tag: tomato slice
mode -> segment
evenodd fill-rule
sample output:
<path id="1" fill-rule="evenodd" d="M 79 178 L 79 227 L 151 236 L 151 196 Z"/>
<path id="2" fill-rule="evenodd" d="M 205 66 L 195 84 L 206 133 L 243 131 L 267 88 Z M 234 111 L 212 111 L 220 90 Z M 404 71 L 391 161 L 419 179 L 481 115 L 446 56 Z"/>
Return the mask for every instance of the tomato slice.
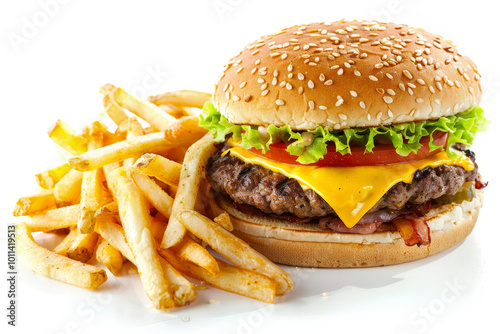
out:
<path id="1" fill-rule="evenodd" d="M 407 156 L 402 156 L 397 153 L 393 145 L 389 144 L 375 145 L 371 153 L 365 151 L 365 147 L 351 145 L 351 153 L 343 155 L 336 151 L 334 144 L 328 144 L 327 153 L 322 159 L 315 163 L 309 164 L 307 166 L 332 167 L 369 166 L 378 165 L 385 165 L 409 162 L 423 159 L 439 153 L 441 150 L 430 151 L 429 147 L 430 135 L 421 139 L 420 143 L 423 146 L 415 153 L 411 153 Z M 268 159 L 282 163 L 302 165 L 296 161 L 297 157 L 286 152 L 287 143 L 280 143 L 270 144 L 270 150 L 264 154 L 260 150 L 253 148 L 249 149 L 252 153 Z M 445 147 L 449 133 L 437 131 L 433 133 L 434 144 L 440 146 Z"/>

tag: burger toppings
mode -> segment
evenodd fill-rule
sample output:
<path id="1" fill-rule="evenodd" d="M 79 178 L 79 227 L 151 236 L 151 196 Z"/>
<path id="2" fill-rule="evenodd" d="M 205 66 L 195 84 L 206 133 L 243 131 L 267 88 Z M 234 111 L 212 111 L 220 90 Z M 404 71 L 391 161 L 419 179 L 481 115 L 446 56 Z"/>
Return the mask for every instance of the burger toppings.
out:
<path id="1" fill-rule="evenodd" d="M 430 230 L 425 220 L 414 215 L 410 216 L 406 216 L 394 219 L 392 222 L 399 232 L 404 241 L 407 246 L 418 245 L 416 246 L 426 245 L 430 244 Z"/>
<path id="2" fill-rule="evenodd" d="M 374 153 L 381 152 L 379 143 L 387 143 L 382 147 L 386 149 L 388 144 L 395 150 L 395 154 L 387 158 L 387 153 L 383 156 L 388 162 L 381 160 L 375 161 L 379 156 L 371 157 L 367 154 L 364 164 L 381 164 L 405 162 L 424 158 L 421 149 L 436 153 L 445 148 L 450 159 L 456 159 L 462 152 L 453 149 L 455 143 L 471 144 L 477 132 L 486 130 L 489 124 L 483 114 L 483 110 L 477 106 L 459 114 L 418 122 L 412 122 L 375 127 L 363 128 L 353 128 L 341 130 L 326 129 L 320 126 L 313 130 L 303 131 L 294 131 L 287 125 L 278 127 L 272 124 L 267 127 L 267 136 L 263 135 L 263 127 L 247 125 L 233 125 L 208 102 L 204 107 L 200 119 L 200 125 L 210 130 L 217 142 L 223 142 L 228 134 L 245 149 L 259 150 L 264 154 L 279 154 L 276 145 L 291 156 L 284 162 L 288 163 L 296 161 L 301 164 L 312 164 L 317 163 L 321 166 L 348 166 L 349 160 L 365 153 Z M 338 152 L 336 159 L 328 159 L 332 152 Z M 439 132 L 448 134 L 447 140 L 442 141 L 443 137 Z M 285 155 L 281 154 L 277 159 L 281 159 Z M 310 133 L 307 137 L 301 134 Z M 337 163 L 344 160 L 344 164 Z M 398 157 L 394 158 L 396 153 Z"/>

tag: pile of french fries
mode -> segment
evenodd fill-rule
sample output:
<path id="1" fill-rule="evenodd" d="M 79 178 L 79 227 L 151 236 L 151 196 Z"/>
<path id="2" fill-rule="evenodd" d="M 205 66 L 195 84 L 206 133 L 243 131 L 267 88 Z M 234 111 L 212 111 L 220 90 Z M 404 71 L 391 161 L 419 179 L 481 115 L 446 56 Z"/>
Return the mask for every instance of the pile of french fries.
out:
<path id="1" fill-rule="evenodd" d="M 124 89 L 108 84 L 101 88 L 105 113 L 116 125 L 114 132 L 100 121 L 87 125 L 80 135 L 60 119 L 48 131 L 49 137 L 69 154 L 66 163 L 36 175 L 40 193 L 18 199 L 13 215 L 22 217 L 23 221 L 17 225 L 17 250 L 20 263 L 38 274 L 86 289 L 96 289 L 107 280 L 106 269 L 89 263 L 101 262 L 114 276 L 119 276 L 125 261 L 129 261 L 136 267 L 145 291 L 155 308 L 163 311 L 188 304 L 196 299 L 197 289 L 184 275 L 218 288 L 269 303 L 273 302 L 276 295 L 284 295 L 293 288 L 293 282 L 287 273 L 231 233 L 232 225 L 230 216 L 214 201 L 204 176 L 204 167 L 208 159 L 216 150 L 212 136 L 199 126 L 195 108 L 201 108 L 210 97 L 207 93 L 191 91 L 177 91 L 151 97 L 147 101 L 129 94 Z M 65 233 L 64 239 L 51 251 L 35 243 L 31 232 L 53 232 Z M 206 249 L 207 245 L 231 263 L 216 258 Z"/>

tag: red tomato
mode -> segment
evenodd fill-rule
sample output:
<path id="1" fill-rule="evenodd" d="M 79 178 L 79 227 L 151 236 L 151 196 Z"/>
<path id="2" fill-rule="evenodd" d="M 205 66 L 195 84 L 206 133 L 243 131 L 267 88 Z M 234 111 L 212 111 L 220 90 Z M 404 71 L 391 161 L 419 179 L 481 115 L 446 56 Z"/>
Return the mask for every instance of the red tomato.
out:
<path id="1" fill-rule="evenodd" d="M 328 144 L 327 153 L 322 159 L 315 163 L 309 164 L 307 166 L 332 167 L 369 166 L 378 165 L 384 165 L 409 162 L 423 159 L 441 152 L 438 150 L 429 153 L 429 142 L 430 136 L 421 139 L 420 143 L 423 145 L 416 153 L 411 153 L 407 156 L 400 156 L 392 144 L 375 145 L 371 153 L 365 151 L 365 147 L 351 145 L 351 153 L 343 155 L 336 151 L 334 144 Z M 264 154 L 261 151 L 254 148 L 250 149 L 251 152 L 262 157 L 282 163 L 302 165 L 296 161 L 297 157 L 286 152 L 287 143 L 276 143 L 270 145 L 270 150 Z M 436 131 L 433 136 L 435 145 L 445 147 L 447 141 L 448 133 Z"/>

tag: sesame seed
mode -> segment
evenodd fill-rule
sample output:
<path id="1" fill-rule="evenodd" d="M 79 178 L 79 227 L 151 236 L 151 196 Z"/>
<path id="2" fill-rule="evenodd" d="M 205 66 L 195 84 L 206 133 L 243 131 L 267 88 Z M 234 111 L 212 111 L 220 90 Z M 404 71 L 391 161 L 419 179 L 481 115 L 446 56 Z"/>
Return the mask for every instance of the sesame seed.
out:
<path id="1" fill-rule="evenodd" d="M 263 90 L 265 90 L 268 86 L 268 84 L 267 83 L 263 83 L 265 84 L 261 85 L 260 89 Z"/>
<path id="2" fill-rule="evenodd" d="M 278 99 L 275 101 L 276 105 L 281 106 L 282 106 L 286 103 L 283 101 L 284 100 Z"/>
<path id="3" fill-rule="evenodd" d="M 471 94 L 474 94 L 474 90 L 472 86 L 468 86 L 470 87 L 468 89 Z"/>
<path id="4" fill-rule="evenodd" d="M 421 98 L 417 98 L 416 101 L 417 103 L 421 103 L 425 101 Z"/>
<path id="5" fill-rule="evenodd" d="M 396 95 L 395 91 L 392 89 L 387 89 L 387 92 L 388 94 L 393 96 Z"/>
<path id="6" fill-rule="evenodd" d="M 304 80 L 304 75 L 302 73 L 298 73 L 297 76 L 299 80 Z"/>
<path id="7" fill-rule="evenodd" d="M 428 86 L 429 90 L 431 93 L 435 93 L 435 90 L 433 86 Z"/>
<path id="8" fill-rule="evenodd" d="M 338 107 L 343 104 L 344 100 L 340 98 L 340 100 L 339 98 L 335 105 L 336 106 Z"/>
<path id="9" fill-rule="evenodd" d="M 290 73 L 293 69 L 293 65 L 291 64 L 289 64 L 287 68 L 287 69 Z"/>
<path id="10" fill-rule="evenodd" d="M 383 98 L 384 102 L 387 102 L 385 103 L 389 104 L 393 102 L 393 99 L 392 98 L 388 96 L 384 96 Z"/>
<path id="11" fill-rule="evenodd" d="M 293 73 L 290 73 L 286 76 L 290 79 L 294 78 L 293 77 Z"/>
<path id="12" fill-rule="evenodd" d="M 243 67 L 240 67 L 234 72 L 239 73 L 243 70 Z"/>
<path id="13" fill-rule="evenodd" d="M 383 118 L 382 117 L 382 112 L 380 112 L 375 116 L 379 119 Z"/>
<path id="14" fill-rule="evenodd" d="M 272 85 L 274 86 L 277 85 L 278 81 L 276 77 L 274 77 L 272 81 Z"/>
<path id="15" fill-rule="evenodd" d="M 261 84 L 264 83 L 265 80 L 264 79 L 259 77 L 257 80 L 257 82 Z"/>
<path id="16" fill-rule="evenodd" d="M 246 86 L 247 82 L 246 81 L 242 82 L 239 86 L 239 88 L 244 88 Z"/>
<path id="17" fill-rule="evenodd" d="M 286 59 L 288 55 L 286 54 L 288 53 L 284 53 L 281 55 L 281 59 L 283 60 Z"/>
<path id="18" fill-rule="evenodd" d="M 384 94 L 385 92 L 385 90 L 384 89 L 379 87 L 380 88 L 376 88 L 376 91 L 381 94 Z"/>
<path id="19" fill-rule="evenodd" d="M 276 77 L 280 74 L 279 73 L 276 69 L 273 73 L 273 76 Z"/>
<path id="20" fill-rule="evenodd" d="M 324 82 L 326 78 L 324 74 L 322 72 L 319 77 L 319 80 L 323 82 L 323 80 Z"/>
<path id="21" fill-rule="evenodd" d="M 373 66 L 377 69 L 378 69 L 382 68 L 384 65 L 385 64 L 379 63 L 378 63 Z"/>
<path id="22" fill-rule="evenodd" d="M 411 95 L 413 95 L 413 91 L 409 86 L 408 91 L 408 93 Z"/>
<path id="23" fill-rule="evenodd" d="M 329 108 L 325 107 L 327 106 L 321 105 L 317 107 L 322 110 L 326 110 Z"/>
<path id="24" fill-rule="evenodd" d="M 251 54 L 251 55 L 255 55 L 261 51 L 257 49 L 258 50 L 254 50 Z"/>
<path id="25" fill-rule="evenodd" d="M 254 63 L 255 65 L 259 65 L 261 62 L 260 58 L 259 60 L 258 58 Z"/>
<path id="26" fill-rule="evenodd" d="M 289 83 L 286 84 L 286 89 L 288 90 L 292 90 L 293 86 L 292 88 L 292 85 Z"/>
<path id="27" fill-rule="evenodd" d="M 229 83 L 226 83 L 223 89 L 223 92 L 226 92 L 229 87 Z"/>
<path id="28" fill-rule="evenodd" d="M 367 118 L 369 122 L 371 119 L 371 115 L 369 114 L 367 114 Z M 364 107 L 363 106 L 363 108 L 364 108 Z"/>
<path id="29" fill-rule="evenodd" d="M 230 93 L 228 92 L 226 92 L 225 97 L 226 95 L 226 99 L 230 99 Z"/>
<path id="30" fill-rule="evenodd" d="M 254 67 L 251 72 L 251 74 L 253 74 L 257 71 L 257 67 Z"/>
<path id="31" fill-rule="evenodd" d="M 303 86 L 300 86 L 298 89 L 298 93 L 301 94 L 302 94 L 304 90 Z"/>
<path id="32" fill-rule="evenodd" d="M 347 118 L 348 117 L 344 114 L 338 114 L 338 117 L 343 120 L 346 120 Z"/>
<path id="33" fill-rule="evenodd" d="M 233 101 L 239 101 L 240 99 L 240 97 L 236 95 L 233 95 L 232 98 Z"/>
<path id="34" fill-rule="evenodd" d="M 261 96 L 266 96 L 269 92 L 269 90 L 267 89 L 263 91 L 262 90 Z"/>
<path id="35" fill-rule="evenodd" d="M 356 76 L 361 76 L 361 73 L 357 70 L 355 70 L 354 73 Z"/>
<path id="36" fill-rule="evenodd" d="M 417 81 L 419 84 L 424 85 L 425 85 L 425 81 L 423 79 L 419 78 L 418 77 Z"/>
<path id="37" fill-rule="evenodd" d="M 342 75 L 343 73 L 343 69 L 341 68 L 337 71 L 337 75 Z"/>
<path id="38" fill-rule="evenodd" d="M 332 85 L 333 83 L 333 81 L 329 79 L 330 80 L 325 81 L 324 84 L 325 85 Z"/>
<path id="39" fill-rule="evenodd" d="M 378 81 L 378 78 L 374 77 L 376 76 L 371 75 L 370 74 L 369 79 L 373 81 Z"/>
<path id="40" fill-rule="evenodd" d="M 308 82 L 308 87 L 312 89 L 316 86 L 314 84 L 310 79 Z"/>
<path id="41" fill-rule="evenodd" d="M 388 110 L 388 114 L 391 118 L 392 117 L 394 116 L 391 110 Z"/>
<path id="42" fill-rule="evenodd" d="M 436 82 L 436 86 L 438 89 L 438 90 L 442 91 L 443 88 L 441 83 L 440 82 Z"/>
<path id="43" fill-rule="evenodd" d="M 392 81 L 393 77 L 391 74 L 387 73 L 386 72 L 386 76 L 390 79 L 391 79 Z"/>
<path id="44" fill-rule="evenodd" d="M 437 99 L 433 101 L 437 104 L 440 104 L 440 100 L 438 99 Z"/>
<path id="45" fill-rule="evenodd" d="M 405 85 L 403 83 L 399 83 L 398 86 L 399 87 L 401 91 L 405 91 Z"/>
<path id="46" fill-rule="evenodd" d="M 412 79 L 413 77 L 409 71 L 407 70 L 403 70 L 403 75 L 409 79 Z"/>
<path id="47" fill-rule="evenodd" d="M 357 97 L 357 93 L 354 91 L 350 91 L 351 96 L 353 97 Z"/>
<path id="48" fill-rule="evenodd" d="M 314 108 L 315 110 L 315 102 L 313 101 L 309 101 L 308 104 L 309 108 L 313 110 Z"/>
<path id="49" fill-rule="evenodd" d="M 348 62 L 344 62 L 344 66 L 347 68 L 350 68 L 351 66 Z"/>
<path id="50" fill-rule="evenodd" d="M 407 85 L 411 88 L 417 88 L 415 87 L 417 86 L 412 83 L 407 83 Z"/>
<path id="51" fill-rule="evenodd" d="M 359 104 L 362 109 L 366 109 L 364 108 L 366 107 L 364 102 L 362 101 L 361 100 Z"/>

